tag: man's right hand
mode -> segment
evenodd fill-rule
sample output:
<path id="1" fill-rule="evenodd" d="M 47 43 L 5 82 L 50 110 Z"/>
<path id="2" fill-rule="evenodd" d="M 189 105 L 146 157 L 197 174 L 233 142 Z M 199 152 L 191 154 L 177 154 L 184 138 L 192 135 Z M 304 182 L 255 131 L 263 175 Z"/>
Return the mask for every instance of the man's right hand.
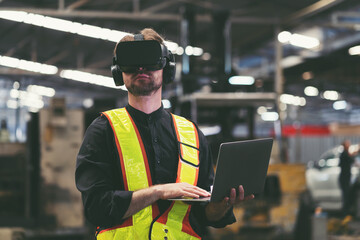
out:
<path id="1" fill-rule="evenodd" d="M 210 193 L 198 187 L 191 185 L 187 183 L 171 183 L 165 184 L 155 185 L 148 188 L 142 189 L 135 191 L 132 195 L 132 199 L 128 208 L 128 209 L 124 215 L 123 219 L 127 218 L 160 199 L 166 200 L 167 199 L 179 197 L 189 197 L 193 198 L 206 197 L 210 196 Z"/>
<path id="2" fill-rule="evenodd" d="M 153 186 L 157 189 L 159 196 L 159 198 L 164 200 L 172 198 L 183 197 L 197 198 L 202 197 L 209 197 L 211 194 L 205 190 L 187 183 L 172 183 L 168 184 L 164 184 L 158 185 Z"/>

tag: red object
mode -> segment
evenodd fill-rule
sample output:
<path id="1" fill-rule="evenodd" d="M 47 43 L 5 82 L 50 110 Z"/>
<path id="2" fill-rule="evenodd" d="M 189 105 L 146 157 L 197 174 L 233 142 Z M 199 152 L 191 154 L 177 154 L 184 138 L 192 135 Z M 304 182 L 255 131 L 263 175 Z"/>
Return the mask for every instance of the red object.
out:
<path id="1" fill-rule="evenodd" d="M 321 126 L 313 125 L 304 125 L 297 128 L 294 127 L 296 126 L 291 125 L 287 125 L 282 127 L 282 135 L 286 137 L 293 137 L 297 135 L 304 136 L 319 136 L 330 135 L 330 131 L 328 126 L 324 126 L 320 125 Z M 272 128 L 271 132 L 271 135 L 274 135 L 274 130 Z"/>

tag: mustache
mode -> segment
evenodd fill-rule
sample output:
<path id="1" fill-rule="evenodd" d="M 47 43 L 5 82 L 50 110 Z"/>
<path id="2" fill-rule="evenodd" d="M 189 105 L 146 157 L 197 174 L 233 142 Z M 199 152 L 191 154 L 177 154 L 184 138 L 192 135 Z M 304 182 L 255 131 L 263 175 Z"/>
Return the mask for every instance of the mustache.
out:
<path id="1" fill-rule="evenodd" d="M 150 76 L 153 76 L 153 73 L 150 71 L 142 70 L 138 70 L 140 71 L 137 71 L 131 74 L 135 76 L 143 74 Z"/>

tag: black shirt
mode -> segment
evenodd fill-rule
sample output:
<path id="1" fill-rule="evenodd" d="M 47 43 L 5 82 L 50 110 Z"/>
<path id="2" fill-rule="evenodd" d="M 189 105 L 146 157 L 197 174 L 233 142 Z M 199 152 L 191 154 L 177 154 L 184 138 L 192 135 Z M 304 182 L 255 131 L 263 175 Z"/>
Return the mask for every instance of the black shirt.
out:
<path id="1" fill-rule="evenodd" d="M 344 149 L 340 156 L 340 161 L 339 165 L 341 169 L 341 171 L 340 175 L 346 176 L 350 176 L 351 174 L 351 167 L 354 162 L 354 158 L 350 155 L 348 151 Z"/>
<path id="2" fill-rule="evenodd" d="M 84 139 L 77 158 L 76 171 L 76 187 L 81 191 L 85 211 L 85 215 L 90 222 L 97 226 L 105 228 L 111 227 L 123 223 L 122 219 L 129 206 L 132 196 L 132 191 L 124 191 L 124 187 L 122 173 L 118 153 L 115 145 L 114 134 L 106 116 L 98 116 L 93 122 L 86 131 Z M 128 105 L 125 107 L 133 119 L 140 133 L 143 142 L 148 160 L 153 184 L 162 184 L 175 182 L 176 178 L 179 153 L 176 135 L 173 126 L 171 115 L 162 107 L 148 115 Z M 199 135 L 200 149 L 199 157 L 200 159 L 198 182 L 199 187 L 209 191 L 213 181 L 213 168 L 210 151 L 207 144 L 205 137 L 198 128 Z M 193 206 L 190 213 L 190 222 L 195 231 L 201 236 L 205 233 L 205 226 L 223 227 L 236 221 L 231 210 L 224 218 L 217 222 L 211 222 L 207 221 L 204 210 L 206 205 L 200 203 Z M 171 202 L 164 200 L 158 200 L 159 211 L 163 212 L 170 206 Z"/>

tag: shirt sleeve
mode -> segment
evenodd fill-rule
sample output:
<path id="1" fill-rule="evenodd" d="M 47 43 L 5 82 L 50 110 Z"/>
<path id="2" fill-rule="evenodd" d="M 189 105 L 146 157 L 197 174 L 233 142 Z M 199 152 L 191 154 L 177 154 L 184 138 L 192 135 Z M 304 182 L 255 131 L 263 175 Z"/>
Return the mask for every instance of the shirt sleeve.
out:
<path id="1" fill-rule="evenodd" d="M 84 139 L 78 154 L 77 159 L 75 177 L 77 189 L 81 192 L 84 208 L 85 216 L 90 222 L 96 226 L 105 227 L 109 227 L 123 223 L 122 219 L 130 204 L 132 196 L 132 192 L 128 191 L 124 191 L 122 175 L 119 169 L 120 165 L 118 160 L 118 155 L 113 146 L 114 142 L 114 138 L 111 127 L 107 120 L 104 116 L 100 116 L 90 125 L 85 134 Z"/>
<path id="2" fill-rule="evenodd" d="M 212 158 L 211 152 L 206 139 L 202 132 L 198 128 L 200 147 L 200 167 L 198 181 L 198 186 L 210 192 L 210 186 L 213 185 L 214 173 Z M 208 221 L 205 212 L 205 208 L 207 205 L 207 203 L 198 203 L 193 206 L 193 212 L 195 219 L 192 221 L 198 221 L 201 225 L 206 226 L 211 226 L 217 228 L 221 228 L 233 223 L 236 222 L 235 217 L 231 208 L 223 218 L 217 221 L 211 222 L 213 221 Z"/>

